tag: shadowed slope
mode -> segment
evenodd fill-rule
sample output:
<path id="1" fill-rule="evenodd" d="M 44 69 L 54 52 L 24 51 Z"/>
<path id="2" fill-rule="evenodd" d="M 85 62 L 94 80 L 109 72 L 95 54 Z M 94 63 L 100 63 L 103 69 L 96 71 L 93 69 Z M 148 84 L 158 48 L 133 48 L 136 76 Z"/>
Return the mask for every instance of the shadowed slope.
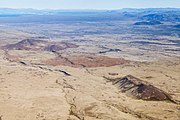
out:
<path id="1" fill-rule="evenodd" d="M 165 92 L 164 91 L 159 89 L 152 85 L 137 78 L 131 75 L 128 75 L 122 78 L 110 79 L 113 83 L 113 85 L 117 86 L 121 91 L 122 92 L 124 92 L 131 96 L 132 96 L 138 99 L 149 100 L 159 101 L 168 100 L 174 102 L 169 94 Z"/>
<path id="2" fill-rule="evenodd" d="M 5 46 L 2 47 L 3 49 L 8 50 L 34 50 L 49 51 L 57 51 L 69 48 L 74 48 L 78 47 L 77 45 L 69 43 L 59 42 L 49 42 L 41 40 L 30 39 L 26 39 L 24 40 L 23 40 L 17 43 L 13 44 L 9 44 Z"/>

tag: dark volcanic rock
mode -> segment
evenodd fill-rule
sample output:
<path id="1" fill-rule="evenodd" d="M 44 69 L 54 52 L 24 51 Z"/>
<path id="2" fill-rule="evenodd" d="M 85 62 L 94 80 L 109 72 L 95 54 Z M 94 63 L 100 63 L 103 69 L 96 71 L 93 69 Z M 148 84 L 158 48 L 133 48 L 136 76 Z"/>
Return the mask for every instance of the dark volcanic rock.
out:
<path id="1" fill-rule="evenodd" d="M 23 40 L 17 43 L 16 45 L 24 45 L 28 46 L 29 45 L 30 46 L 35 45 L 39 43 L 45 43 L 45 41 L 39 40 L 30 39 L 27 39 Z"/>
<path id="2" fill-rule="evenodd" d="M 103 53 L 114 52 L 119 52 L 123 50 L 117 49 L 110 49 L 106 51 L 102 51 L 98 52 L 101 54 Z"/>
<path id="3" fill-rule="evenodd" d="M 150 21 L 155 21 L 153 20 L 158 21 L 173 22 L 180 22 L 180 17 L 179 12 L 175 13 L 169 12 L 171 13 L 166 12 L 168 13 L 163 13 L 151 14 L 145 15 L 141 17 L 140 18 L 140 19 Z"/>
<path id="4" fill-rule="evenodd" d="M 46 51 L 57 51 L 62 50 L 62 48 L 56 45 L 50 45 L 46 47 L 43 49 Z"/>
<path id="5" fill-rule="evenodd" d="M 133 24 L 135 25 L 156 25 L 163 24 L 161 22 L 157 21 L 148 21 L 144 22 L 137 22 Z"/>
<path id="6" fill-rule="evenodd" d="M 122 78 L 119 78 L 113 79 L 113 85 L 117 86 L 121 91 L 122 92 L 124 92 L 138 99 L 148 100 L 152 100 L 159 101 L 168 100 L 172 101 L 171 98 L 171 96 L 165 92 L 148 83 L 141 80 L 131 75 L 128 75 Z"/>
<path id="7" fill-rule="evenodd" d="M 69 43 L 66 43 L 62 42 L 64 43 L 52 44 L 51 44 L 45 47 L 44 50 L 47 51 L 52 51 L 50 52 L 58 51 L 69 48 L 74 48 L 79 47 L 77 45 Z"/>
<path id="8" fill-rule="evenodd" d="M 26 39 L 24 40 L 23 40 L 17 43 L 13 44 L 9 44 L 5 46 L 1 47 L 4 49 L 9 50 L 34 50 L 49 51 L 57 51 L 69 48 L 74 48 L 78 47 L 77 45 L 69 43 L 59 42 L 49 42 L 41 40 L 30 39 Z"/>
<path id="9" fill-rule="evenodd" d="M 9 44 L 5 46 L 3 46 L 3 50 L 4 49 L 13 50 L 11 49 L 20 50 L 29 50 L 33 48 L 37 43 L 42 42 L 42 41 L 30 39 L 25 39 L 27 40 L 23 40 L 17 43 L 13 44 Z"/>
<path id="10" fill-rule="evenodd" d="M 173 27 L 177 28 L 180 28 L 180 24 L 178 24 Z"/>

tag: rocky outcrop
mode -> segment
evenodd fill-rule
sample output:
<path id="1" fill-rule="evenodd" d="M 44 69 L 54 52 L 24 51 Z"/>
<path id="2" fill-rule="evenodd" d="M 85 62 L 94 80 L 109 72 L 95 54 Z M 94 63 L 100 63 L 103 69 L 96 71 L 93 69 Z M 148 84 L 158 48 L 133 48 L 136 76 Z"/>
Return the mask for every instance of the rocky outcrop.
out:
<path id="1" fill-rule="evenodd" d="M 163 24 L 161 22 L 157 21 L 147 21 L 143 22 L 137 22 L 133 24 L 135 25 L 158 25 Z"/>
<path id="2" fill-rule="evenodd" d="M 179 22 L 180 20 L 180 18 L 178 12 L 177 13 L 175 12 L 165 12 L 167 13 L 162 13 L 148 14 L 141 17 L 139 18 L 143 20 L 153 21 L 156 20 L 154 21 L 158 21 L 171 22 L 169 21 L 174 22 Z"/>
<path id="3" fill-rule="evenodd" d="M 152 85 L 137 78 L 131 75 L 128 75 L 122 78 L 110 79 L 115 86 L 120 89 L 120 91 L 125 93 L 137 99 L 148 100 L 161 101 L 168 100 L 173 102 L 173 101 L 170 95 L 162 90 L 161 90 L 158 88 Z"/>
<path id="4" fill-rule="evenodd" d="M 20 56 L 10 55 L 9 56 L 8 50 L 16 50 L 41 51 L 47 51 L 52 52 L 56 55 L 54 58 L 38 61 L 41 62 L 43 64 L 54 66 L 59 66 L 59 65 L 75 67 L 107 67 L 124 64 L 129 62 L 129 61 L 122 58 L 113 58 L 105 56 L 92 55 L 86 54 L 81 54 L 69 55 L 60 53 L 59 51 L 70 48 L 76 48 L 79 46 L 71 43 L 59 42 L 51 42 L 40 40 L 30 39 L 26 39 L 14 44 L 9 44 L 2 47 L 6 54 L 6 59 L 8 59 L 10 61 L 18 62 L 24 65 L 26 65 L 26 63 L 24 62 L 22 62 L 24 58 Z M 110 51 L 121 51 L 118 49 L 114 49 Z"/>
<path id="5" fill-rule="evenodd" d="M 54 52 L 52 51 L 57 51 L 69 48 L 74 48 L 78 47 L 77 45 L 69 43 L 59 42 L 51 42 L 40 40 L 30 39 L 26 39 L 24 40 L 23 40 L 17 43 L 13 44 L 9 44 L 2 47 L 3 49 L 8 50 L 33 50 L 37 51 L 35 50 L 39 51 L 37 50 L 45 51 L 49 51 Z"/>
<path id="6" fill-rule="evenodd" d="M 101 54 L 111 52 L 121 52 L 123 50 L 117 49 L 111 49 L 104 51 L 100 51 L 99 53 Z"/>

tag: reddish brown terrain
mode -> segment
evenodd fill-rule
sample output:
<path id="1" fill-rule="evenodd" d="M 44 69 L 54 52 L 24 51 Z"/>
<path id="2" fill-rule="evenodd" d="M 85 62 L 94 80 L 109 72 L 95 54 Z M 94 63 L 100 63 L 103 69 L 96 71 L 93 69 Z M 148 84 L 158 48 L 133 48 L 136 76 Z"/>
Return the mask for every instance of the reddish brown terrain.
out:
<path id="1" fill-rule="evenodd" d="M 5 50 L 20 50 L 37 51 L 47 51 L 52 52 L 58 57 L 54 57 L 53 59 L 44 60 L 40 62 L 43 64 L 55 66 L 61 65 L 75 67 L 108 67 L 128 63 L 128 61 L 123 59 L 124 58 L 112 58 L 104 56 L 90 55 L 86 54 L 78 55 L 69 55 L 64 56 L 59 53 L 62 50 L 70 48 L 76 48 L 79 46 L 74 44 L 61 42 L 60 43 L 54 42 L 50 42 L 39 40 L 29 39 L 25 39 L 27 40 L 23 40 L 15 44 L 9 44 L 2 47 Z M 7 59 L 8 59 L 12 61 L 20 62 L 22 58 L 21 57 L 21 56 L 12 55 L 8 55 L 8 52 L 6 52 L 7 54 Z"/>
<path id="2" fill-rule="evenodd" d="M 128 61 L 120 58 L 112 58 L 104 56 L 99 56 L 93 55 L 95 56 L 89 55 L 75 55 L 77 56 L 72 55 L 74 56 L 70 56 L 62 57 L 64 56 L 56 57 L 57 58 L 47 60 L 42 62 L 43 63 L 49 65 L 55 66 L 62 65 L 74 67 L 108 67 L 117 65 L 121 65 L 127 63 L 128 63 Z"/>
<path id="3" fill-rule="evenodd" d="M 0 8 L 0 120 L 180 120 L 180 30 L 179 26 L 180 22 L 180 8 L 165 8 L 135 9 L 101 10 L 55 10 L 16 9 Z M 129 6 L 140 6 L 134 1 L 144 1 L 152 2 L 154 0 L 130 0 L 134 2 Z M 19 0 L 17 5 L 25 8 L 23 0 Z M 160 0 L 165 2 L 167 6 L 171 6 L 170 1 L 176 0 Z M 44 3 L 38 5 L 39 0 L 34 7 L 40 6 L 43 9 Z M 0 6 L 6 6 L 7 0 L 0 0 L 5 4 Z M 59 1 L 59 5 L 65 6 L 65 2 Z M 28 2 L 29 7 L 37 2 L 32 3 Z M 81 4 L 90 3 L 85 0 Z M 94 7 L 98 7 L 97 3 L 93 3 Z M 48 1 L 54 4 L 54 0 Z M 67 7 L 73 7 L 69 3 Z M 92 5 L 85 5 L 84 7 L 89 7 Z M 69 2 L 74 0 L 63 0 Z M 106 5 L 104 0 L 102 6 Z M 144 7 L 152 5 L 145 4 Z M 11 6 L 16 6 L 10 2 Z M 126 4 L 116 4 L 122 6 Z M 49 0 L 41 0 L 46 2 Z"/>
<path id="4" fill-rule="evenodd" d="M 180 116 L 179 111 L 180 111 L 179 78 L 179 72 L 180 64 L 176 56 L 173 60 L 165 58 L 167 61 L 162 62 L 162 60 L 158 61 L 135 61 L 133 57 L 130 59 L 125 59 L 130 57 L 128 56 L 122 57 L 115 57 L 118 52 L 119 55 L 122 51 L 110 45 L 104 52 L 92 53 L 102 50 L 98 47 L 93 45 L 94 49 L 89 49 L 88 46 L 65 42 L 53 42 L 45 40 L 31 38 L 16 42 L 15 44 L 9 44 L 1 46 L 0 55 L 0 119 L 5 120 L 165 120 L 179 120 Z M 140 58 L 143 58 L 142 53 Z"/>
<path id="5" fill-rule="evenodd" d="M 28 50 L 41 51 L 39 50 L 44 51 L 57 51 L 69 48 L 74 48 L 78 47 L 77 45 L 69 43 L 57 42 L 49 42 L 41 40 L 30 39 L 26 39 L 24 40 L 23 40 L 17 43 L 13 44 L 9 44 L 2 47 L 5 50 Z"/>

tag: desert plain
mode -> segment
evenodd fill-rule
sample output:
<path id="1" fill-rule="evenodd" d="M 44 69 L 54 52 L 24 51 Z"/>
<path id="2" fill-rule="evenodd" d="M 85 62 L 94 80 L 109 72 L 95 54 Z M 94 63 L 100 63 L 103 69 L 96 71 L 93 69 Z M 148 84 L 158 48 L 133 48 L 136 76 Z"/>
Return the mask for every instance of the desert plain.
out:
<path id="1" fill-rule="evenodd" d="M 125 22 L 123 21 L 78 22 L 62 23 L 11 23 L 0 23 L 0 86 L 0 120 L 179 120 L 180 118 L 180 41 L 180 37 L 164 34 L 161 30 L 170 25 L 146 26 L 133 26 L 134 21 L 129 20 Z M 174 33 L 178 33 L 179 29 L 174 30 Z M 132 76 L 135 81 L 131 80 Z"/>

